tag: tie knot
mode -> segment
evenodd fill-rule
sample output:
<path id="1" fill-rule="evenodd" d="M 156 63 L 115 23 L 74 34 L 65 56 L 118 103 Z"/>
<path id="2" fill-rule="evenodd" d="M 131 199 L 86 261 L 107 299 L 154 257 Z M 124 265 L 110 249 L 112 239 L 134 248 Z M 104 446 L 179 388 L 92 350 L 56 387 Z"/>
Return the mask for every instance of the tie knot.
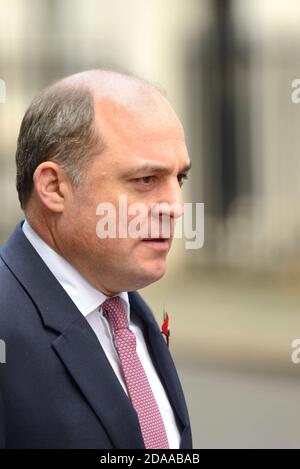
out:
<path id="1" fill-rule="evenodd" d="M 127 313 L 126 306 L 123 300 L 118 296 L 107 299 L 102 305 L 103 315 L 108 321 L 113 332 L 115 332 L 120 329 L 124 329 L 129 327 L 129 323 Z"/>

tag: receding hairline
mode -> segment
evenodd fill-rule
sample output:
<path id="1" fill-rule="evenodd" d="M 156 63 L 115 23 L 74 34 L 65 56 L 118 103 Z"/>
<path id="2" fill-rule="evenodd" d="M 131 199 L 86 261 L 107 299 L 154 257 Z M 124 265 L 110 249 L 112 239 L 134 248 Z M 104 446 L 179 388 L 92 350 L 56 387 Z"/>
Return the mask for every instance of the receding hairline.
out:
<path id="1" fill-rule="evenodd" d="M 170 113 L 176 114 L 167 99 L 167 95 L 164 89 L 158 84 L 154 84 L 144 79 L 133 74 L 101 69 L 89 70 L 77 73 L 61 79 L 49 86 L 47 90 L 51 91 L 69 89 L 80 89 L 90 93 L 94 100 L 94 105 L 109 100 L 113 103 L 125 108 L 128 110 L 138 114 L 143 112 L 147 108 L 155 107 L 163 105 L 168 109 Z"/>
<path id="2" fill-rule="evenodd" d="M 155 85 L 145 79 L 131 73 L 127 73 L 104 69 L 93 69 L 76 73 L 58 80 L 56 84 L 76 86 L 85 86 L 93 92 L 97 92 L 97 88 L 94 83 L 98 83 L 101 87 L 98 91 L 103 96 L 107 96 L 114 87 L 115 84 L 119 86 L 122 85 L 135 86 L 138 88 L 158 93 L 162 95 L 166 96 L 165 90 L 159 85 L 155 84 Z"/>

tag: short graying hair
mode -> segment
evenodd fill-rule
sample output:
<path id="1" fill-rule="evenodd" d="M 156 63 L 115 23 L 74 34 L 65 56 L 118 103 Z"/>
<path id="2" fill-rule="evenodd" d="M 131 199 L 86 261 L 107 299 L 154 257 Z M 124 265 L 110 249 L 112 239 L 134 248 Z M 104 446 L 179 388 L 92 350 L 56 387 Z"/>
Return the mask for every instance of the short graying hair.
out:
<path id="1" fill-rule="evenodd" d="M 94 99 L 92 93 L 85 87 L 74 87 L 57 84 L 46 89 L 34 98 L 26 112 L 22 121 L 19 134 L 16 153 L 16 164 L 17 168 L 16 185 L 21 206 L 24 210 L 33 189 L 33 174 L 40 163 L 47 161 L 53 161 L 63 167 L 73 184 L 78 185 L 82 179 L 86 167 L 95 153 L 101 153 L 105 147 L 103 140 L 95 128 L 95 120 Z"/>

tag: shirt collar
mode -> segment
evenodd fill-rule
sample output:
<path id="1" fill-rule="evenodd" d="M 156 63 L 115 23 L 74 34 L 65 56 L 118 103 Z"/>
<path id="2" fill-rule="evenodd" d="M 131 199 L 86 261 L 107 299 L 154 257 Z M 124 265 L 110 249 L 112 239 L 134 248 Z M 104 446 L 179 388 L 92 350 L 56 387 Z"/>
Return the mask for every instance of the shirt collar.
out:
<path id="1" fill-rule="evenodd" d="M 53 274 L 80 311 L 85 317 L 97 308 L 109 297 L 91 285 L 69 262 L 54 250 L 37 234 L 26 220 L 25 221 L 22 228 L 25 235 L 28 240 L 32 245 Z M 129 320 L 130 311 L 128 293 L 126 292 L 122 292 L 118 294 L 124 301 L 127 308 L 128 320 Z"/>

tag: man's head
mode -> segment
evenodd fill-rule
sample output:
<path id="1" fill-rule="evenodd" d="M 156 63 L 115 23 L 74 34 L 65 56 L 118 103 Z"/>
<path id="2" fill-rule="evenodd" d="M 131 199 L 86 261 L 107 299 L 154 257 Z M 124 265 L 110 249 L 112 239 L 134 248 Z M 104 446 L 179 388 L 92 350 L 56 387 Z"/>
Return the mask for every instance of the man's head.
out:
<path id="1" fill-rule="evenodd" d="M 43 239 L 77 268 L 95 287 L 108 294 L 139 289 L 161 278 L 165 271 L 166 256 L 171 246 L 175 218 L 182 214 L 182 202 L 181 185 L 189 165 L 189 160 L 182 127 L 176 115 L 166 100 L 154 87 L 140 79 L 113 72 L 96 70 L 74 75 L 58 82 L 38 95 L 33 101 L 26 113 L 21 126 L 16 157 L 17 165 L 17 188 L 21 204 L 30 223 Z M 142 222 L 159 228 L 160 235 L 164 215 L 170 219 L 171 235 L 167 242 L 151 243 L 140 238 L 124 237 L 100 239 L 96 231 L 98 221 L 97 208 L 101 203 L 109 203 L 116 207 L 117 221 L 119 213 L 119 197 L 126 194 L 128 206 L 137 202 L 142 203 L 147 210 Z M 150 207 L 156 202 L 179 207 L 165 214 L 163 209 L 154 215 Z M 132 213 L 127 219 L 132 220 Z"/>

